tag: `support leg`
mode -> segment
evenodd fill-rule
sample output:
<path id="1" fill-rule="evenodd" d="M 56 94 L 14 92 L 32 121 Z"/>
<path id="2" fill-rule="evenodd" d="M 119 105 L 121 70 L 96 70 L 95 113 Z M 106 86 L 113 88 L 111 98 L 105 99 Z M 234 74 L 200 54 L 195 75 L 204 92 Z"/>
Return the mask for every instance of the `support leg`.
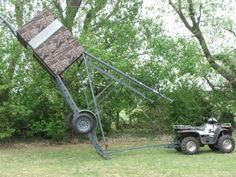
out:
<path id="1" fill-rule="evenodd" d="M 99 125 L 102 135 L 104 143 L 106 144 L 105 136 L 104 133 L 100 117 L 99 110 L 98 108 L 96 99 L 93 88 L 92 79 L 88 68 L 86 56 L 84 54 L 84 59 L 85 67 L 88 79 L 89 79 L 89 84 L 91 93 L 93 100 L 93 101 L 95 108 L 96 114 L 98 121 Z M 93 132 L 89 134 L 89 137 L 92 144 L 95 148 L 98 154 L 105 158 L 105 159 L 109 159 L 109 157 L 107 149 L 101 149 L 103 148 L 99 145 L 95 130 Z"/>
<path id="2" fill-rule="evenodd" d="M 90 133 L 89 132 L 88 136 L 92 145 L 93 145 L 96 150 L 97 153 L 102 157 L 107 160 L 111 159 L 110 158 L 109 154 L 107 150 L 107 149 L 102 148 L 99 143 L 97 137 L 96 132 L 94 131 Z"/>
<path id="3" fill-rule="evenodd" d="M 56 80 L 60 90 L 61 90 L 68 104 L 73 111 L 75 113 L 79 114 L 80 110 L 77 106 L 63 82 L 59 76 Z M 105 159 L 109 159 L 109 155 L 107 151 L 107 149 L 102 148 L 99 144 L 96 133 L 96 131 L 95 130 L 88 134 L 89 139 L 91 143 L 94 147 L 95 148 L 97 153 Z M 99 114 L 98 112 L 97 114 Z M 100 119 L 99 117 L 98 119 Z"/>

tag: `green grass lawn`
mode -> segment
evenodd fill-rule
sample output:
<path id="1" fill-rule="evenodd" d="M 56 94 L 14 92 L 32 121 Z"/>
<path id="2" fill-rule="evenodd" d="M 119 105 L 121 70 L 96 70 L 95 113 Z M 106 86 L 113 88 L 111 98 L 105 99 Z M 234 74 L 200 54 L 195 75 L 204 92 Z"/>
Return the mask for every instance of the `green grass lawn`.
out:
<path id="1" fill-rule="evenodd" d="M 93 148 L 88 144 L 76 144 L 54 145 L 35 143 L 13 143 L 9 144 L 4 144 L 0 145 L 0 177 L 47 177 L 51 176 L 60 177 L 74 176 L 83 177 L 97 177 L 124 177 L 128 176 L 139 177 L 204 177 L 236 177 L 236 152 L 229 154 L 222 154 L 210 151 L 207 147 L 202 148 L 198 155 L 185 155 L 178 153 L 173 149 L 159 148 L 151 148 L 139 150 L 124 152 L 114 155 L 111 160 L 104 160 L 96 154 Z M 153 143 L 153 140 L 136 139 L 132 141 L 128 140 L 120 144 L 123 148 L 127 144 L 132 144 L 134 145 L 148 142 Z M 120 140 L 112 144 L 113 147 L 118 146 Z"/>

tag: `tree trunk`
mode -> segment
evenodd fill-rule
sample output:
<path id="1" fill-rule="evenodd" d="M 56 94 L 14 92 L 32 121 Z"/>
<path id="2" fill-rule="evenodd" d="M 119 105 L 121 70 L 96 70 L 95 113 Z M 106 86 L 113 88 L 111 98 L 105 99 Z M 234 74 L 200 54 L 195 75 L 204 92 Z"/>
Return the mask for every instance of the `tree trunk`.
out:
<path id="1" fill-rule="evenodd" d="M 119 112 L 117 110 L 116 115 L 115 123 L 116 129 L 120 129 L 121 128 L 120 125 L 120 121 Z"/>
<path id="2" fill-rule="evenodd" d="M 212 68 L 216 71 L 229 82 L 234 90 L 236 91 L 236 79 L 234 73 L 233 75 L 231 71 L 229 71 L 222 66 L 218 64 L 217 65 L 216 59 L 211 53 L 208 47 L 205 39 L 199 26 L 201 18 L 201 6 L 199 7 L 200 15 L 196 18 L 194 10 L 194 6 L 192 0 L 187 0 L 188 4 L 188 8 L 189 16 L 192 22 L 192 24 L 191 26 L 186 17 L 182 11 L 182 1 L 180 0 L 178 0 L 178 2 L 176 6 L 172 1 L 173 0 L 169 0 L 169 3 L 173 8 L 183 22 L 186 28 L 195 36 L 199 43 L 206 59 Z"/>
<path id="3" fill-rule="evenodd" d="M 14 1 L 14 3 L 13 3 L 15 7 L 15 15 L 17 26 L 20 27 L 23 25 L 23 10 L 24 4 L 23 0 L 16 0 L 18 1 Z"/>

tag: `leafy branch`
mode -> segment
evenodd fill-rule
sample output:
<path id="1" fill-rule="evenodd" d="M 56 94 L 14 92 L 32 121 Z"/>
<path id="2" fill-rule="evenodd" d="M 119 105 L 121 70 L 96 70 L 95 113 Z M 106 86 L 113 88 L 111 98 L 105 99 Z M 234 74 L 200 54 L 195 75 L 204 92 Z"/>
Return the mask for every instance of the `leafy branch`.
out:
<path id="1" fill-rule="evenodd" d="M 207 44 L 204 36 L 200 28 L 200 24 L 202 13 L 202 5 L 199 6 L 199 16 L 197 17 L 194 9 L 194 5 L 193 0 L 187 0 L 187 4 L 188 8 L 187 9 L 189 15 L 190 21 L 191 19 L 192 24 L 189 23 L 187 19 L 187 18 L 186 14 L 185 16 L 182 10 L 183 9 L 182 4 L 182 0 L 178 0 L 177 4 L 175 4 L 171 1 L 173 0 L 169 0 L 169 3 L 178 15 L 183 22 L 186 28 L 195 36 L 199 43 L 206 59 L 212 68 L 215 70 L 222 76 L 230 83 L 234 90 L 236 90 L 236 84 L 235 75 L 230 71 L 226 69 L 222 66 L 217 63 L 215 58 L 214 57 L 211 53 Z"/>

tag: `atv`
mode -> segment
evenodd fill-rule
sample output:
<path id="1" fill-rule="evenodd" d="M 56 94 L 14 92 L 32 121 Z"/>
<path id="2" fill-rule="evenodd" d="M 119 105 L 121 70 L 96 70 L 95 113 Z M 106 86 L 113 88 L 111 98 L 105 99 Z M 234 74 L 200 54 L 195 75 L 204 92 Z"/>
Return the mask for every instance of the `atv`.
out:
<path id="1" fill-rule="evenodd" d="M 230 153 L 234 150 L 235 146 L 235 142 L 232 136 L 233 129 L 230 123 L 225 123 L 221 124 L 216 122 L 218 121 L 214 118 L 209 118 L 207 122 L 201 126 L 179 125 L 174 125 L 174 130 L 175 136 L 172 143 L 178 152 L 182 152 L 186 154 L 196 154 L 199 152 L 199 148 L 205 146 L 203 145 L 208 145 L 209 147 L 212 151 L 218 151 L 222 153 Z"/>

